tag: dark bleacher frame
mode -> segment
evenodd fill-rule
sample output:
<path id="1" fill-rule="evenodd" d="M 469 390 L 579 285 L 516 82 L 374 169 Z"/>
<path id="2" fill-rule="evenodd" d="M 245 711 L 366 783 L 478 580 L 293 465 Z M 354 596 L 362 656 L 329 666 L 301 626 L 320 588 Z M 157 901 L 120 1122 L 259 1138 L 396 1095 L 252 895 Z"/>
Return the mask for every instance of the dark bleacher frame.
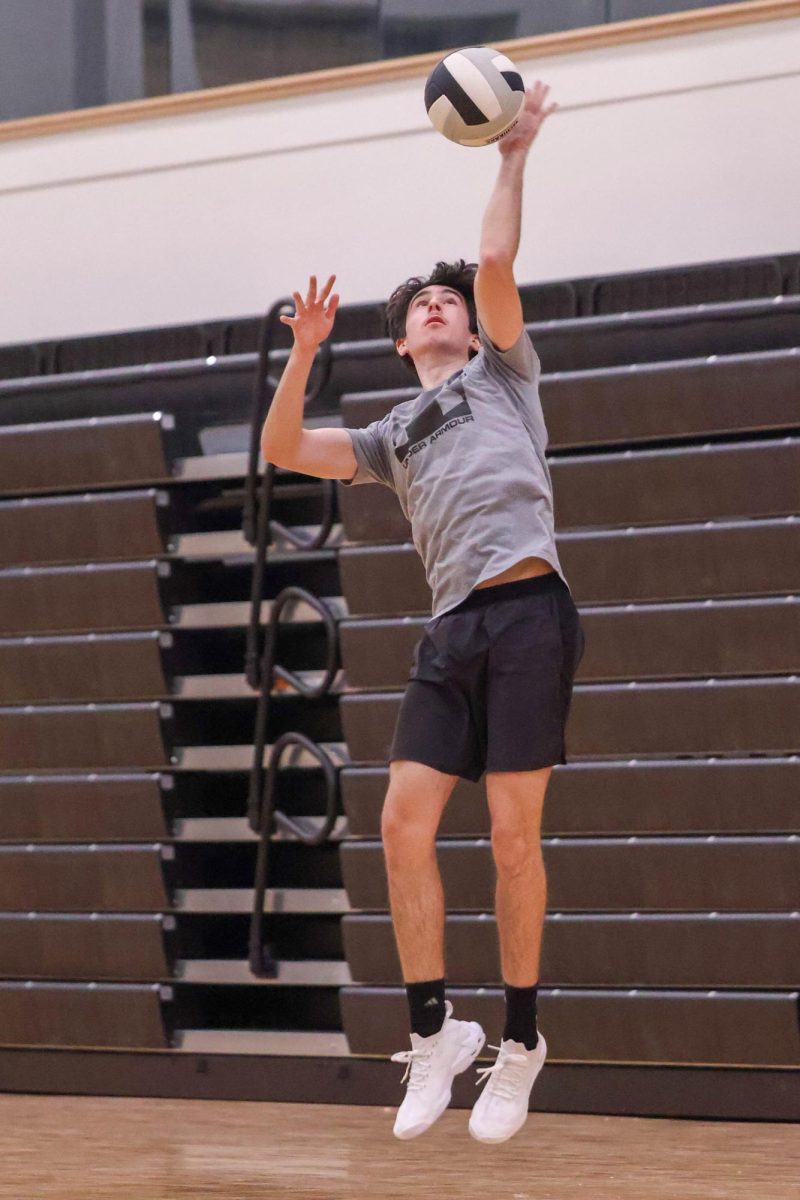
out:
<path id="1" fill-rule="evenodd" d="M 740 301 L 800 293 L 800 254 L 776 254 L 730 261 L 712 261 L 683 266 L 524 285 L 521 289 L 526 323 L 562 320 L 572 317 L 596 317 L 619 313 Z M 180 325 L 155 327 L 27 344 L 0 345 L 0 380 L 12 380 L 38 375 L 70 374 L 101 371 L 142 364 L 162 364 L 255 353 L 261 317 L 249 316 Z M 375 301 L 343 307 L 339 312 L 333 337 L 335 341 L 360 341 L 385 338 L 382 302 Z M 278 334 L 277 346 L 289 347 L 292 338 L 285 327 Z"/>
<path id="2" fill-rule="evenodd" d="M 0 850 L 10 891 L 0 898 L 9 1028 L 22 1014 L 22 975 L 41 985 L 15 1051 L 0 1048 L 0 1086 L 395 1103 L 397 1071 L 368 1057 L 407 1036 L 381 873 L 379 813 L 388 773 L 383 759 L 411 644 L 429 612 L 430 595 L 408 532 L 391 513 L 385 488 L 338 489 L 339 547 L 304 555 L 276 546 L 265 585 L 270 598 L 299 576 L 338 603 L 348 690 L 307 716 L 311 732 L 352 753 L 340 776 L 351 841 L 326 846 L 310 879 L 301 846 L 277 839 L 266 929 L 282 960 L 273 979 L 256 981 L 244 962 L 255 843 L 244 818 L 252 698 L 230 668 L 242 638 L 250 552 L 225 515 L 239 504 L 258 318 L 177 329 L 106 336 L 28 348 L 28 360 L 62 372 L 0 382 L 0 423 L 7 429 L 9 465 L 48 432 L 43 421 L 91 443 L 101 469 L 112 438 L 167 411 L 176 426 L 131 477 L 93 467 L 57 476 L 45 449 L 0 509 L 8 527 L 6 566 L 0 569 L 0 672 L 8 683 L 0 713 Z M 584 1111 L 788 1118 L 797 1108 L 782 1080 L 792 1080 L 792 954 L 799 924 L 785 911 L 795 865 L 798 687 L 786 674 L 795 649 L 798 540 L 797 493 L 775 463 L 796 456 L 795 379 L 800 326 L 799 256 L 779 256 L 780 296 L 774 261 L 756 260 L 524 287 L 525 317 L 543 364 L 552 467 L 566 524 L 558 543 L 592 637 L 572 708 L 575 762 L 554 776 L 544 838 L 559 910 L 548 915 L 542 1009 L 563 1040 L 537 1094 L 537 1106 Z M 446 887 L 467 887 L 447 925 L 454 971 L 466 1010 L 496 1023 L 500 1011 L 484 791 L 461 780 L 440 832 Z M 382 326 L 381 304 L 345 307 L 337 320 L 332 376 L 309 420 L 360 426 L 411 391 Z M 298 762 L 278 779 L 279 804 L 288 815 L 324 817 L 324 782 L 311 762 Z M 209 1028 L 259 1012 L 303 1025 L 318 1051 L 305 1060 L 246 1030 Z M 46 1047 L 62 1000 L 84 1031 L 100 1012 L 93 1052 L 59 1051 L 62 1072 L 54 1079 L 51 1054 L 23 1047 L 29 1035 Z M 314 526 L 314 483 L 277 473 L 276 511 L 287 526 Z M 320 640 L 307 614 L 282 631 L 287 664 L 314 675 Z M 130 986 L 143 1041 L 160 1055 L 118 1054 L 122 987 Z M 630 501 L 663 477 L 662 501 L 631 528 Z M 298 722 L 299 706 L 276 694 L 274 735 Z M 697 1064 L 717 1032 L 730 1059 L 713 1071 Z M 733 1066 L 737 1013 L 756 1029 Z M 692 931 L 697 935 L 680 975 L 665 966 Z M 587 888 L 613 878 L 618 911 L 593 912 L 609 894 Z M 107 518 L 119 504 L 128 507 L 111 538 Z M 339 1032 L 339 995 L 354 1057 Z M 285 363 L 289 333 L 284 330 L 274 365 Z M 754 945 L 760 949 L 755 974 L 743 968 Z M 617 311 L 640 298 L 659 309 Z M 127 960 L 116 937 L 124 927 L 130 939 Z M 664 955 L 641 960 L 658 937 Z M 126 363 L 138 346 L 149 362 Z M 459 1082 L 456 1105 L 473 1099 Z"/>

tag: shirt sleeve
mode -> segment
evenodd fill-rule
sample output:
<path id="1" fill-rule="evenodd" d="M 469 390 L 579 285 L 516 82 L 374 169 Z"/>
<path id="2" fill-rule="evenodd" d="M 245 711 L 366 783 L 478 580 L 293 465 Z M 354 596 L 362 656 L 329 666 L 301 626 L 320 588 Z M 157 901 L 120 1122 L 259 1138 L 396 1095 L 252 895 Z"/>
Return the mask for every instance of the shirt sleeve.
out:
<path id="1" fill-rule="evenodd" d="M 483 348 L 487 367 L 507 376 L 510 371 L 517 379 L 533 383 L 538 382 L 541 370 L 540 360 L 524 327 L 515 343 L 506 350 L 502 351 L 495 346 L 478 319 L 478 329 L 480 341 Z"/>
<path id="2" fill-rule="evenodd" d="M 345 427 L 351 438 L 357 465 L 356 473 L 349 479 L 341 479 L 342 484 L 348 485 L 379 482 L 395 491 L 395 486 L 391 468 L 390 449 L 387 444 L 388 430 L 386 416 L 362 428 Z"/>

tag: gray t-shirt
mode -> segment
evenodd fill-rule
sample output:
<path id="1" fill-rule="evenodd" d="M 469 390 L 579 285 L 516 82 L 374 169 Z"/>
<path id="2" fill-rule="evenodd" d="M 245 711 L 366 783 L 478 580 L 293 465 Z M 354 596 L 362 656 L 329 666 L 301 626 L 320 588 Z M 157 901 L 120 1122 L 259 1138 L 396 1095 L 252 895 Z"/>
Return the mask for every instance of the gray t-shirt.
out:
<path id="1" fill-rule="evenodd" d="M 394 491 L 411 526 L 414 544 L 422 559 L 433 598 L 432 616 L 436 618 L 462 601 L 475 586 L 531 554 L 546 559 L 563 578 L 555 543 L 551 477 L 545 457 L 548 437 L 539 396 L 540 361 L 525 330 L 509 350 L 498 351 L 479 324 L 480 352 L 445 382 L 393 407 L 387 415 L 363 428 L 348 428 L 358 466 L 354 476 L 343 484 L 382 483 Z"/>

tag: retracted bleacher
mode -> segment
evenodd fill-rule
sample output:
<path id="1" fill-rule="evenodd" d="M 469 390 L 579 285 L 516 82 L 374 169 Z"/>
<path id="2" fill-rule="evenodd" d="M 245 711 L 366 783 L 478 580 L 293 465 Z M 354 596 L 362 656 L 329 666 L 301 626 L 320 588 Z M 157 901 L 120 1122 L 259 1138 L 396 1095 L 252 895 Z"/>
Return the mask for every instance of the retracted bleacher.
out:
<path id="1" fill-rule="evenodd" d="M 414 644 L 430 611 L 430 592 L 395 496 L 378 485 L 336 489 L 334 524 L 323 547 L 305 550 L 277 534 L 268 547 L 262 617 L 289 583 L 325 599 L 337 622 L 341 668 L 328 695 L 310 701 L 275 680 L 266 743 L 295 728 L 326 748 L 337 766 L 344 808 L 330 840 L 312 847 L 275 828 L 263 926 L 277 961 L 272 978 L 255 977 L 246 956 L 257 841 L 246 818 L 256 701 L 243 669 L 254 551 L 241 533 L 247 435 L 260 318 L 0 349 L 0 1087 L 394 1102 L 397 1074 L 383 1057 L 407 1044 L 405 1002 L 389 917 L 379 831 L 389 743 Z M 800 256 L 780 257 L 524 287 L 524 313 L 541 359 L 560 552 L 588 636 L 569 725 L 570 766 L 555 770 L 544 814 L 549 898 L 539 1009 L 552 1057 L 537 1089 L 536 1107 L 586 1111 L 785 1117 L 796 1114 L 798 1043 L 800 711 Z M 499 1032 L 501 993 L 484 786 L 459 781 L 442 822 L 439 855 L 448 903 L 448 977 L 460 1010 Z M 331 375 L 305 423 L 365 425 L 414 391 L 385 336 L 378 304 L 343 308 L 337 318 Z M 327 648 L 318 612 L 298 603 L 278 632 L 279 662 L 311 680 L 321 674 Z M 276 471 L 272 515 L 283 527 L 313 535 L 323 517 L 323 481 Z M 285 813 L 317 821 L 326 801 L 319 764 L 300 753 L 277 772 L 277 797 Z M 271 361 L 285 362 L 289 334 L 284 329 Z"/>
<path id="2" fill-rule="evenodd" d="M 257 335 L 258 320 L 216 330 L 151 331 L 30 349 L 42 374 L 14 380 L 19 351 L 7 357 L 10 378 L 0 385 L 0 878 L 0 1022 L 4 1046 L 91 1050 L 97 1057 L 115 1048 L 182 1052 L 223 1047 L 300 1055 L 347 1052 L 338 1017 L 337 986 L 347 978 L 337 918 L 344 901 L 335 840 L 313 850 L 276 837 L 265 922 L 279 957 L 277 976 L 265 982 L 252 975 L 245 960 L 257 840 L 245 817 L 256 697 L 243 672 L 253 553 L 241 533 L 246 453 L 227 448 L 241 438 L 253 380 L 254 354 L 229 352 L 228 338 Z M 338 526 L 328 545 L 306 552 L 276 540 L 270 545 L 262 617 L 269 617 L 272 597 L 289 583 L 301 583 L 341 616 L 335 543 Z M 271 706 L 266 749 L 287 728 L 298 729 L 342 756 L 337 681 L 329 694 L 312 703 L 277 687 Z M 283 619 L 278 641 L 281 662 L 306 679 L 318 675 L 326 653 L 317 612 L 300 602 Z M 278 471 L 270 512 L 292 530 L 309 533 L 320 523 L 322 483 Z M 323 803 L 318 769 L 299 754 L 281 771 L 278 794 L 283 811 L 315 821 Z M 206 435 L 223 451 L 202 453 Z"/>

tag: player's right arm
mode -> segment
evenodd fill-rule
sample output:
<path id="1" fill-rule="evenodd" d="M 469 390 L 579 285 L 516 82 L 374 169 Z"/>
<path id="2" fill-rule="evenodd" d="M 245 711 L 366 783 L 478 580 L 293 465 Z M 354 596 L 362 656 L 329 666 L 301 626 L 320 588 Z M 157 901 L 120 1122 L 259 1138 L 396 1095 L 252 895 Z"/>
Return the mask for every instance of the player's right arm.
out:
<path id="1" fill-rule="evenodd" d="M 524 327 L 522 304 L 515 280 L 513 266 L 519 247 L 521 230 L 523 177 L 528 152 L 546 118 L 557 108 L 556 104 L 544 107 L 549 87 L 537 80 L 535 87 L 526 89 L 524 105 L 517 127 L 499 142 L 501 161 L 497 180 L 483 217 L 479 265 L 474 284 L 476 308 L 481 325 L 495 346 L 502 351 L 510 349 L 517 341 Z"/>
<path id="2" fill-rule="evenodd" d="M 356 472 L 357 464 L 350 435 L 345 428 L 325 427 L 312 430 L 302 430 L 300 441 L 290 459 L 278 461 L 272 454 L 264 453 L 265 460 L 298 473 L 323 478 L 350 480 Z"/>
<path id="3" fill-rule="evenodd" d="M 296 309 L 294 316 L 281 315 L 280 320 L 292 327 L 294 342 L 290 356 L 270 406 L 261 434 L 261 450 L 265 460 L 283 468 L 323 478 L 350 479 L 356 472 L 357 464 L 350 436 L 346 430 L 334 427 L 311 430 L 302 428 L 303 408 L 309 376 L 318 346 L 331 332 L 339 299 L 337 294 L 330 295 L 335 278 L 333 274 L 318 297 L 316 277 L 311 276 L 305 301 L 297 291 L 293 293 Z"/>

